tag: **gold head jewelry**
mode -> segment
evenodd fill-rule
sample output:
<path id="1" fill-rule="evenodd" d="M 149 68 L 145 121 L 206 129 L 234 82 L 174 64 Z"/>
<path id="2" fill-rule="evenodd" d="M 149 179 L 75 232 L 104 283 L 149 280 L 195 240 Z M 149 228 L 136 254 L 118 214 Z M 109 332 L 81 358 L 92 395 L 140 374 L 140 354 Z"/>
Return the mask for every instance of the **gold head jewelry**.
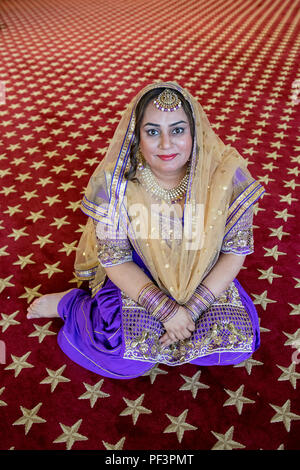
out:
<path id="1" fill-rule="evenodd" d="M 182 104 L 177 94 L 176 93 L 169 89 L 165 89 L 153 102 L 157 109 L 170 112 L 174 111 L 181 107 Z"/>

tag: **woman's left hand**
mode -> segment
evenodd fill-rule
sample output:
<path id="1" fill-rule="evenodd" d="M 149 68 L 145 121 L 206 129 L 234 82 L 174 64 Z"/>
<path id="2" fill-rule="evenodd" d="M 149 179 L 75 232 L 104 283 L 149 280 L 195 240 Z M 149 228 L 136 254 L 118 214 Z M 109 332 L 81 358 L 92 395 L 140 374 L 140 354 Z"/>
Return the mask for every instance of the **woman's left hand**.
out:
<path id="1" fill-rule="evenodd" d="M 190 314 L 183 306 L 180 306 L 175 316 L 163 324 L 167 332 L 159 339 L 160 343 L 164 348 L 175 342 L 189 338 L 194 330 L 195 326 Z"/>

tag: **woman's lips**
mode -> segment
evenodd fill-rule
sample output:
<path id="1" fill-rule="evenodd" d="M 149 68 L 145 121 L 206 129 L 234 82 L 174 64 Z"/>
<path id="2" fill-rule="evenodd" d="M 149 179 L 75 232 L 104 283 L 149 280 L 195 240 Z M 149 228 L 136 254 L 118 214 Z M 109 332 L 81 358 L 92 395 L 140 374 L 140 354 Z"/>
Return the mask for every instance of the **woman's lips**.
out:
<path id="1" fill-rule="evenodd" d="M 170 160 L 174 159 L 177 155 L 178 154 L 172 154 L 168 155 L 158 155 L 159 158 L 163 160 Z"/>

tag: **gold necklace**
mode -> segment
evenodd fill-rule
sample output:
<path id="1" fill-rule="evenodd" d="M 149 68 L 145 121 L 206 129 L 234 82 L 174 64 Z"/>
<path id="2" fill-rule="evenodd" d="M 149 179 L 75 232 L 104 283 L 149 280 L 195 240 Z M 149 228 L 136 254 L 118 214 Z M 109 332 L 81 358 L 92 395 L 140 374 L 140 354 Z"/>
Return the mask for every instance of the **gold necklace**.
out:
<path id="1" fill-rule="evenodd" d="M 153 174 L 149 165 L 146 165 L 141 171 L 142 180 L 147 190 L 151 192 L 154 197 L 158 199 L 162 199 L 169 203 L 174 203 L 182 199 L 186 192 L 188 184 L 190 169 L 190 165 L 188 165 L 187 171 L 185 175 L 178 185 L 175 188 L 169 189 L 162 188 Z"/>

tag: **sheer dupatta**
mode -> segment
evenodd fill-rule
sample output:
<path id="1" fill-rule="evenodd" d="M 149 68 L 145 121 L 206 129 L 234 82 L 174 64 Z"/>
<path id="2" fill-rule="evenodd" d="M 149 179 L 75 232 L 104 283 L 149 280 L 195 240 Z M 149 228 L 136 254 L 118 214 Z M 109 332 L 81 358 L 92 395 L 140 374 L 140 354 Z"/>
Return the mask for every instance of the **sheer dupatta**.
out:
<path id="1" fill-rule="evenodd" d="M 105 272 L 98 259 L 94 222 L 117 232 L 121 224 L 134 248 L 148 268 L 159 287 L 174 298 L 178 303 L 183 304 L 191 297 L 197 286 L 214 265 L 219 256 L 224 237 L 249 207 L 257 201 L 264 191 L 260 183 L 253 179 L 247 168 L 247 163 L 235 149 L 229 145 L 225 145 L 213 130 L 201 105 L 185 90 L 173 82 L 158 82 L 143 89 L 133 100 L 124 113 L 116 130 L 106 155 L 92 175 L 82 202 L 82 210 L 90 217 L 79 243 L 75 263 L 75 273 L 81 279 L 90 279 L 96 292 L 105 278 Z M 130 165 L 129 153 L 135 137 L 135 108 L 141 97 L 150 90 L 163 87 L 178 90 L 190 104 L 195 124 L 195 135 L 190 164 L 190 172 L 183 213 L 181 236 L 176 238 L 169 235 L 166 241 L 164 234 L 157 230 L 157 224 L 152 220 L 167 220 L 170 225 L 178 226 L 178 215 L 163 203 L 159 203 L 139 182 L 127 181 L 125 174 Z"/>

